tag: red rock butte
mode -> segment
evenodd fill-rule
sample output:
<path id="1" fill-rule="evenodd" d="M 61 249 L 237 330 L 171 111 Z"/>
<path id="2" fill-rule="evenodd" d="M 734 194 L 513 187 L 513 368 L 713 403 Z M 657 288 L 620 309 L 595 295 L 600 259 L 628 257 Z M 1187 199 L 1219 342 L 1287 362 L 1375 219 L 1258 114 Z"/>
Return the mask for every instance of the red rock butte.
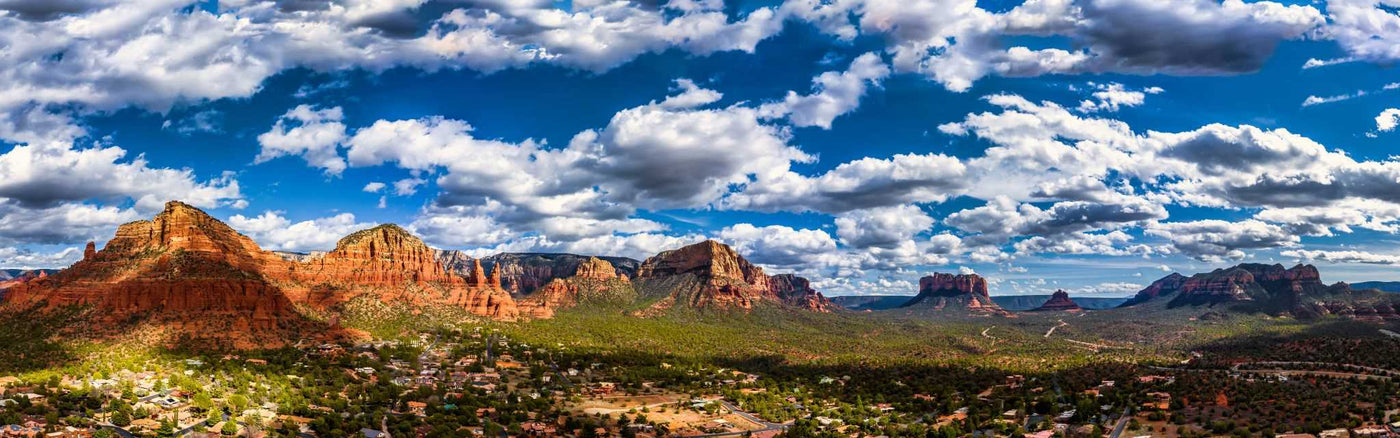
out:
<path id="1" fill-rule="evenodd" d="M 770 303 L 790 305 L 821 312 L 830 312 L 836 306 L 812 289 L 806 280 L 791 276 L 772 277 L 764 273 L 763 269 L 750 263 L 727 245 L 711 240 L 707 240 L 674 250 L 666 251 L 647 259 L 638 270 L 638 282 L 650 282 L 677 277 L 692 276 L 698 283 L 671 288 L 668 296 L 655 306 L 658 310 L 679 304 L 702 308 L 737 309 L 751 309 L 758 303 Z"/>
<path id="2" fill-rule="evenodd" d="M 1062 290 L 1056 290 L 1047 301 L 1032 311 L 1071 311 L 1073 312 L 1082 311 L 1083 309 L 1069 297 L 1068 293 Z"/>

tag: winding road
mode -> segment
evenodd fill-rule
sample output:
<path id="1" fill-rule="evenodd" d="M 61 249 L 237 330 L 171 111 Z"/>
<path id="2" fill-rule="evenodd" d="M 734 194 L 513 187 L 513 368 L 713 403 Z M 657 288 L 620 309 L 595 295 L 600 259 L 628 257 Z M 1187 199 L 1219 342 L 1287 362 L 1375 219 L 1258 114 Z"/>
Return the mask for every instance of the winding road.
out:
<path id="1" fill-rule="evenodd" d="M 771 423 L 751 414 L 741 410 L 736 406 L 727 400 L 720 400 L 720 404 L 728 410 L 746 420 L 762 426 L 762 428 L 753 430 L 730 432 L 711 434 L 689 435 L 681 436 L 684 438 L 699 438 L 718 437 L 741 436 L 746 434 L 785 430 L 791 425 L 786 423 Z"/>

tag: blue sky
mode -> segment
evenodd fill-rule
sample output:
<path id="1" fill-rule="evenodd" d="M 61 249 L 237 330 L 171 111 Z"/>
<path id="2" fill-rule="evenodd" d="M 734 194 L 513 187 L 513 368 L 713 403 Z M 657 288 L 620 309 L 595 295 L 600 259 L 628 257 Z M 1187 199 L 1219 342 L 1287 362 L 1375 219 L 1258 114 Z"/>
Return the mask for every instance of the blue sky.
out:
<path id="1" fill-rule="evenodd" d="M 1194 273 L 1242 262 L 1320 263 L 1326 281 L 1396 280 L 1394 243 L 1400 222 L 1400 162 L 1392 161 L 1400 103 L 1399 14 L 1376 1 L 1293 2 L 1188 0 L 1167 7 L 1151 0 L 913 1 L 856 0 L 737 3 L 697 0 L 652 4 L 515 0 L 286 2 L 82 1 L 61 4 L 21 1 L 0 4 L 0 183 L 0 266 L 62 267 L 76 260 L 89 239 L 103 243 L 122 222 L 151 217 L 166 200 L 184 200 L 207 210 L 272 250 L 325 251 L 343 234 L 379 223 L 402 223 L 433 245 L 485 255 L 503 251 L 569 252 L 637 257 L 707 238 L 724 240 L 774 272 L 800 272 L 829 294 L 912 294 L 918 277 L 933 272 L 977 272 L 992 280 L 994 294 L 1129 294 L 1171 271 Z"/>

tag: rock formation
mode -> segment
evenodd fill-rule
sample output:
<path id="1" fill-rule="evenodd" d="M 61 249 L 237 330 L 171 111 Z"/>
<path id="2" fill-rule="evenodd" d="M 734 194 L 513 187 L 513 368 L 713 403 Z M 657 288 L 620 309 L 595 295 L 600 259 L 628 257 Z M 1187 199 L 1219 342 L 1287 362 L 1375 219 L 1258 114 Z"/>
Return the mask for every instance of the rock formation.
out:
<path id="1" fill-rule="evenodd" d="M 1373 291 L 1354 291 L 1343 282 L 1328 286 L 1322 282 L 1318 270 L 1312 265 L 1299 265 L 1289 268 L 1276 264 L 1243 264 L 1187 277 L 1174 273 L 1155 282 L 1122 306 L 1131 306 L 1167 299 L 1167 307 L 1231 305 L 1243 310 L 1300 316 L 1314 316 L 1335 314 L 1351 316 L 1359 312 L 1364 316 L 1392 314 L 1395 309 L 1384 300 L 1373 300 L 1380 297 L 1380 293 Z M 1355 301 L 1364 298 L 1368 302 L 1362 303 Z"/>
<path id="2" fill-rule="evenodd" d="M 811 288 L 810 283 L 806 278 L 799 277 L 794 274 L 779 274 L 770 277 L 770 283 L 775 293 L 784 304 L 811 311 L 826 313 L 832 312 L 837 306 L 820 293 Z"/>
<path id="3" fill-rule="evenodd" d="M 1157 280 L 1152 283 L 1146 288 L 1139 292 L 1132 298 L 1120 305 L 1120 307 L 1128 307 L 1147 302 L 1161 296 L 1168 296 L 1177 293 L 1185 282 L 1186 277 L 1178 273 L 1174 273 Z"/>
<path id="4" fill-rule="evenodd" d="M 53 309 L 74 305 L 89 306 L 95 320 L 115 324 L 138 316 L 201 335 L 224 336 L 239 345 L 261 345 L 254 333 L 294 329 L 300 318 L 292 310 L 292 301 L 261 274 L 265 265 L 285 262 L 271 253 L 262 250 L 251 240 L 201 211 L 183 203 L 171 202 L 152 220 L 127 223 L 119 227 L 114 238 L 100 251 L 89 251 L 83 260 L 54 275 L 17 286 L 6 297 L 6 306 L 13 309 Z"/>
<path id="5" fill-rule="evenodd" d="M 481 270 L 477 267 L 478 263 L 488 271 L 500 270 L 501 286 L 515 296 L 528 296 L 555 279 L 564 279 L 574 275 L 581 263 L 591 258 L 597 258 L 610 263 L 617 275 L 633 276 L 640 262 L 631 259 L 619 257 L 593 257 L 570 254 L 526 253 L 502 253 L 478 259 L 473 258 L 459 251 L 440 251 L 438 257 L 449 270 L 465 277 L 471 277 Z"/>
<path id="6" fill-rule="evenodd" d="M 1084 310 L 1078 304 L 1071 300 L 1067 292 L 1060 290 L 1056 290 L 1048 301 L 1032 311 L 1070 311 L 1075 312 Z"/>
<path id="7" fill-rule="evenodd" d="M 536 318 L 551 318 L 558 310 L 577 306 L 584 303 L 614 304 L 629 303 L 636 298 L 636 293 L 631 283 L 625 275 L 618 275 L 612 265 L 606 261 L 595 257 L 590 257 L 578 265 L 573 276 L 566 278 L 555 278 L 525 299 L 521 300 L 519 305 L 523 313 Z"/>
<path id="8" fill-rule="evenodd" d="M 369 296 L 387 303 L 396 302 L 418 305 L 441 305 L 460 306 L 477 315 L 500 319 L 512 319 L 518 316 L 514 301 L 500 286 L 498 277 L 492 278 L 481 273 L 466 280 L 448 271 L 438 257 L 438 253 L 419 239 L 397 225 L 387 224 L 353 233 L 338 241 L 335 249 L 321 256 L 293 266 L 284 284 L 288 290 L 295 290 L 294 299 L 319 308 L 327 308 L 359 296 Z"/>
<path id="9" fill-rule="evenodd" d="M 652 313 L 678 305 L 699 308 L 750 310 L 760 303 L 791 305 L 824 312 L 834 308 L 829 301 L 811 289 L 806 280 L 799 277 L 787 276 L 771 277 L 765 274 L 761 268 L 750 263 L 728 246 L 712 240 L 702 242 L 677 249 L 663 252 L 646 260 L 637 270 L 637 289 L 646 296 L 662 298 L 652 307 Z"/>
<path id="10" fill-rule="evenodd" d="M 363 296 L 387 302 L 463 307 L 474 314 L 509 320 L 519 315 L 512 297 L 489 279 L 470 282 L 448 272 L 436 258 L 436 252 L 396 225 L 385 225 L 357 232 L 340 240 L 333 252 L 293 257 L 264 250 L 250 239 L 194 207 L 174 201 L 152 220 L 124 224 L 100 252 L 90 244 L 83 260 L 49 278 L 18 285 L 4 296 L 7 309 L 53 309 L 75 305 L 88 306 L 101 322 L 129 321 L 135 317 L 204 333 L 228 333 L 245 341 L 261 331 L 289 330 L 304 326 L 307 320 L 294 310 L 294 304 L 334 313 L 338 304 Z"/>
<path id="11" fill-rule="evenodd" d="M 966 311 L 977 314 L 999 314 L 1004 315 L 1008 313 L 992 301 L 989 295 L 986 280 L 977 274 L 957 274 L 935 273 L 920 279 L 919 293 L 900 307 L 907 309 Z"/>

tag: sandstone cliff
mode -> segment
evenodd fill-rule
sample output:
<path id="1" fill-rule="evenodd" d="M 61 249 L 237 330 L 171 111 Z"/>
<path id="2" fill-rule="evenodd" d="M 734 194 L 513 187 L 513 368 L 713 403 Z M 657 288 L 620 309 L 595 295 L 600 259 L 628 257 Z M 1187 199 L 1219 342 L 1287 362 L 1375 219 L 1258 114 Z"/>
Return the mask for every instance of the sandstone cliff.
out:
<path id="1" fill-rule="evenodd" d="M 785 306 L 797 306 L 811 310 L 826 312 L 834 308 L 829 301 L 811 289 L 806 280 L 792 276 L 769 277 L 760 267 L 753 265 L 728 246 L 712 240 L 707 241 L 663 252 L 646 260 L 637 270 L 637 290 L 645 296 L 658 300 L 647 313 L 655 313 L 676 306 L 699 308 L 748 310 L 764 303 Z"/>
<path id="2" fill-rule="evenodd" d="M 101 251 L 86 251 L 85 258 L 59 273 L 15 287 L 6 297 L 6 306 L 12 309 L 52 309 L 69 306 L 88 306 L 91 318 L 110 324 L 122 323 L 137 317 L 190 334 L 223 338 L 241 346 L 277 345 L 281 337 L 261 338 L 258 333 L 278 333 L 299 328 L 301 320 L 293 310 L 291 300 L 261 274 L 265 265 L 283 262 L 280 258 L 259 248 L 249 239 L 201 211 L 183 203 L 171 202 L 152 220 L 124 224 Z"/>
<path id="3" fill-rule="evenodd" d="M 627 276 L 617 274 L 615 268 L 607 261 L 594 257 L 590 257 L 578 265 L 573 276 L 566 278 L 555 278 L 519 303 L 522 313 L 537 318 L 551 318 L 558 310 L 574 307 L 584 303 L 607 304 L 622 304 L 629 303 L 636 299 L 636 293 Z"/>
<path id="4" fill-rule="evenodd" d="M 311 258 L 304 263 L 294 263 L 288 275 L 279 277 L 297 302 L 320 308 L 328 308 L 357 297 L 368 296 L 387 303 L 396 302 L 414 305 L 444 305 L 464 307 L 473 314 L 500 319 L 513 319 L 519 315 L 514 300 L 500 287 L 500 283 L 478 271 L 478 275 L 465 279 L 448 271 L 439 259 L 437 251 L 397 225 L 387 224 L 353 233 L 338 241 L 335 249 L 319 257 Z"/>
<path id="5" fill-rule="evenodd" d="M 613 268 L 615 274 L 630 277 L 634 276 L 640 263 L 632 259 L 620 257 L 594 257 L 569 254 L 535 253 L 501 253 L 478 259 L 473 258 L 459 251 L 446 250 L 438 252 L 438 257 L 447 269 L 461 276 L 470 277 L 481 271 L 476 268 L 478 263 L 487 270 L 500 273 L 502 287 L 516 297 L 531 295 L 554 279 L 563 279 L 574 275 L 581 264 L 591 258 L 595 258 L 608 262 Z"/>

